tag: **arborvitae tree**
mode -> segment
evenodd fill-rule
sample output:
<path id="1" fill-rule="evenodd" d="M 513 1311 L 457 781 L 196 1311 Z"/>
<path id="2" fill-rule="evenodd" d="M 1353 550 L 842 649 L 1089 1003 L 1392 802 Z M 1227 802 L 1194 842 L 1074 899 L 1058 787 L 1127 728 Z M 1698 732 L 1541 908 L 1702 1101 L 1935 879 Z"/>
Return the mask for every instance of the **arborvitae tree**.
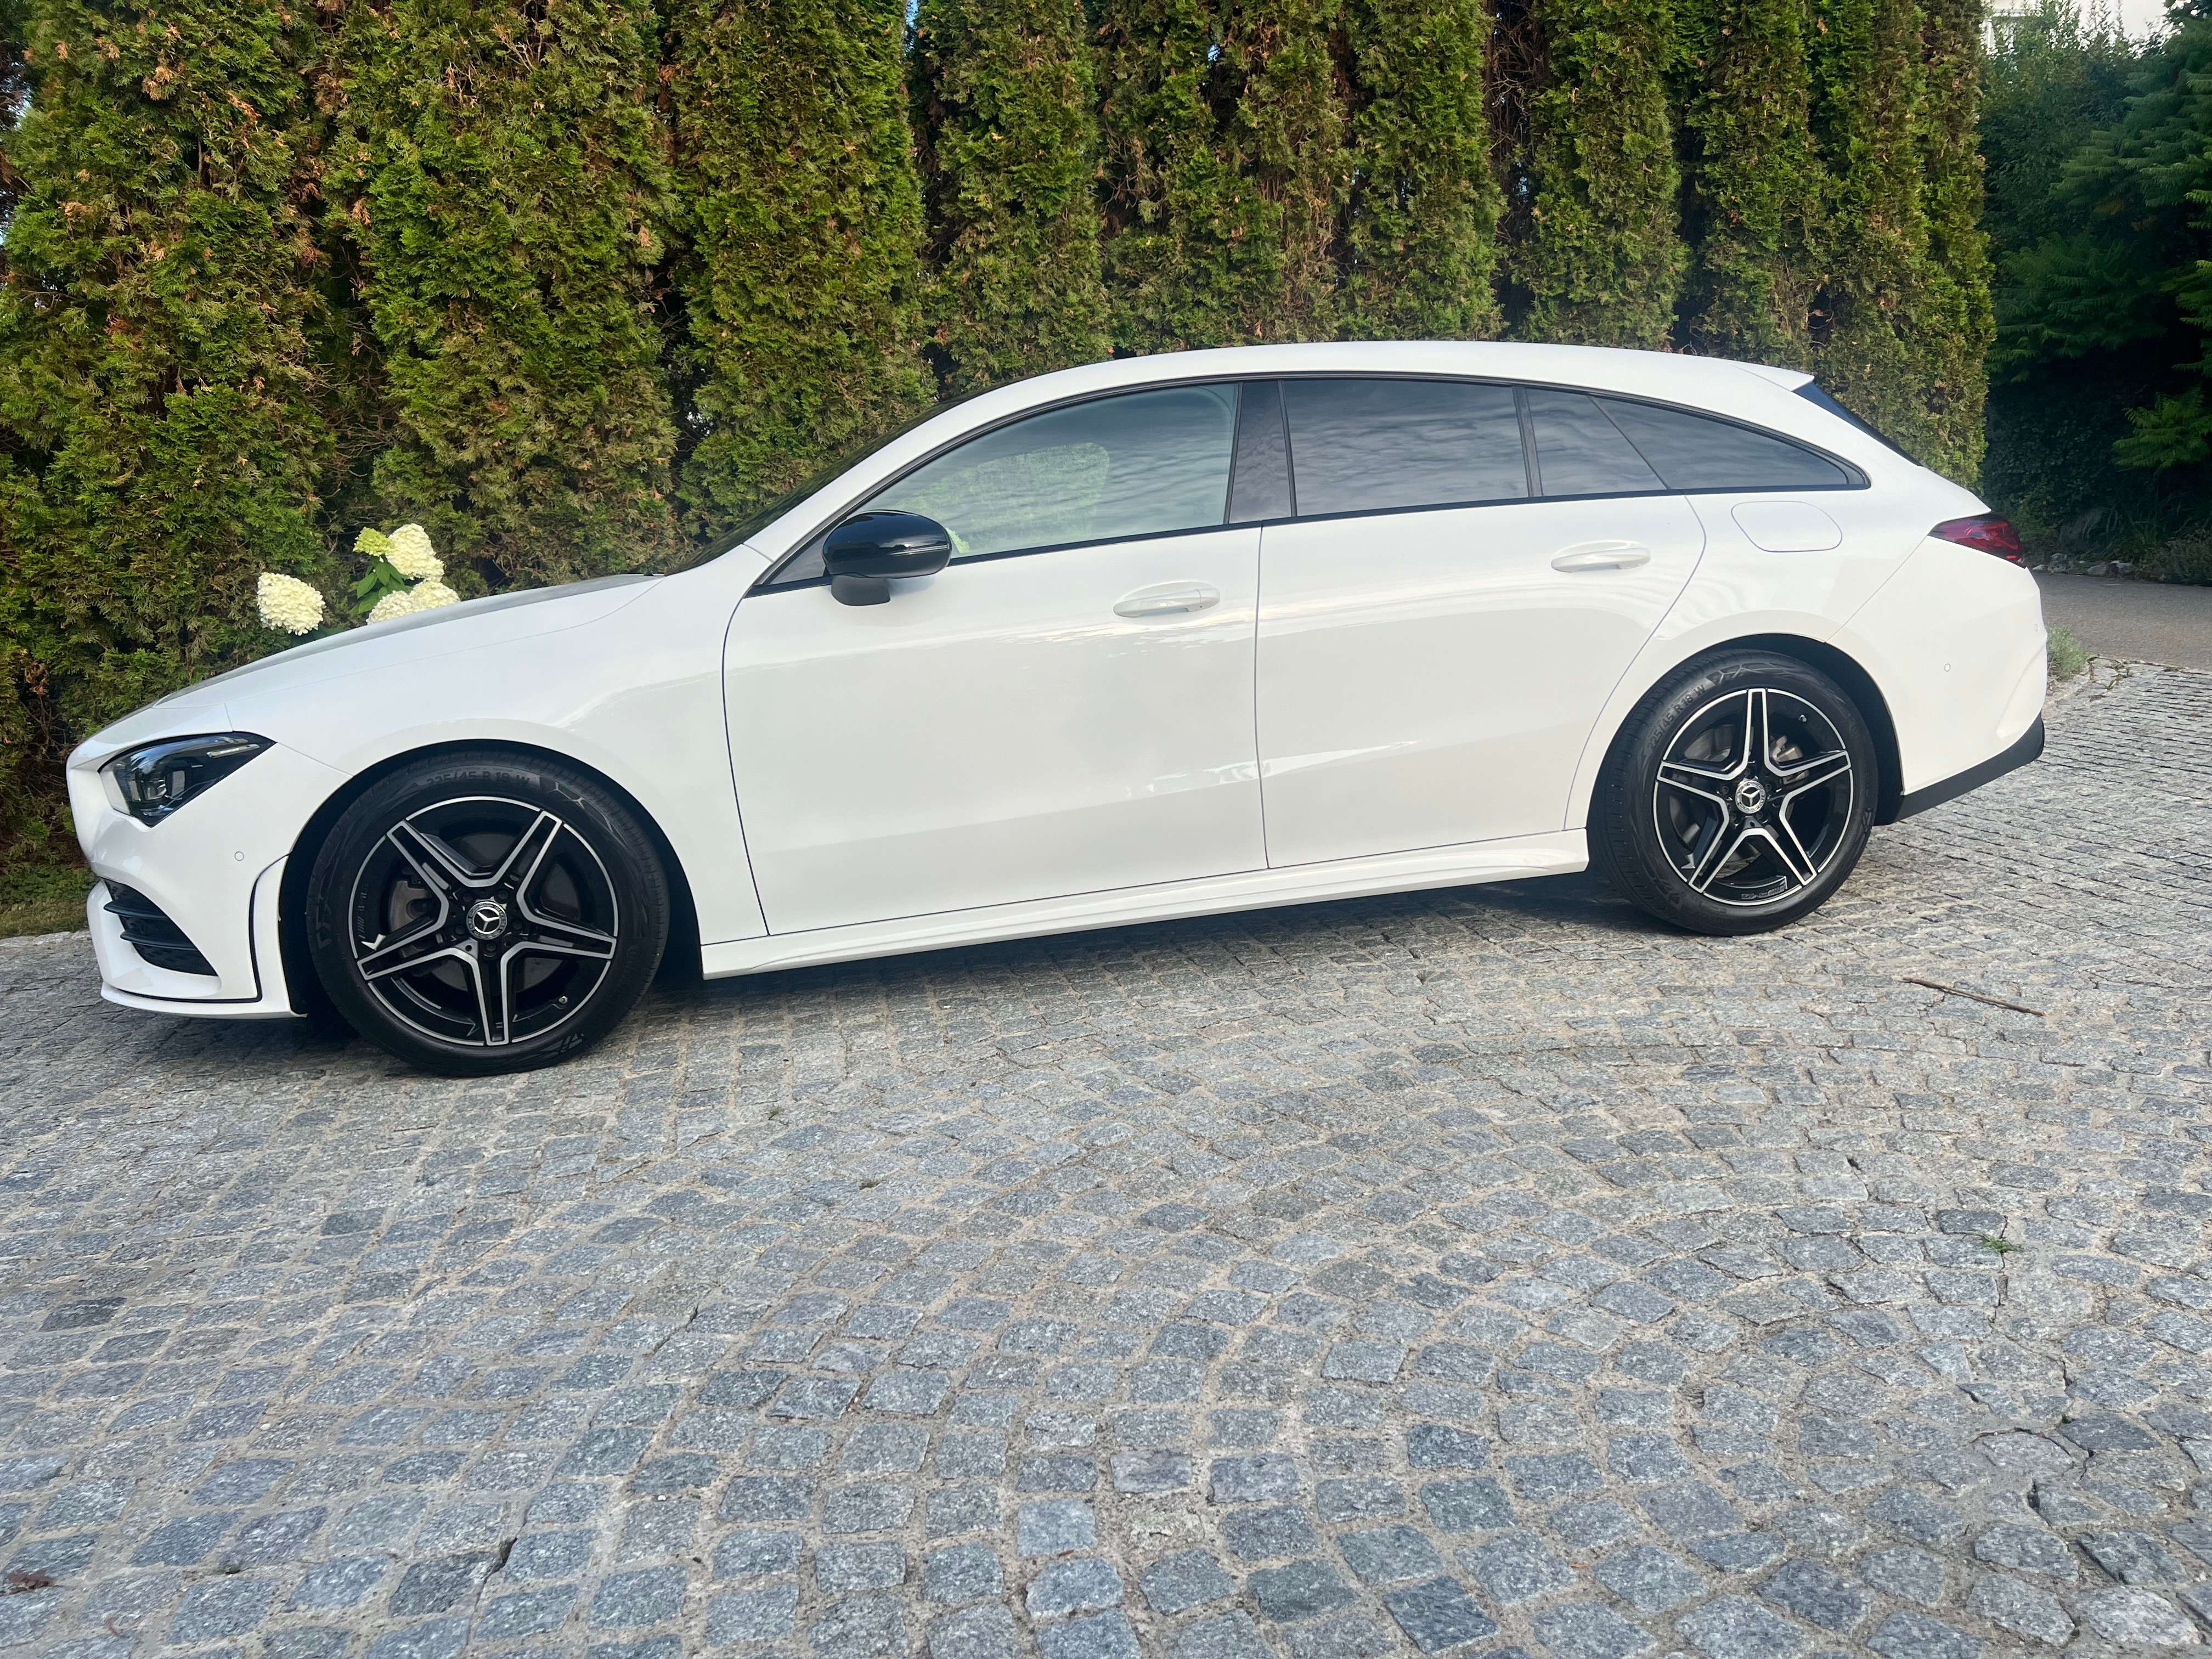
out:
<path id="1" fill-rule="evenodd" d="M 1095 191 L 1097 151 L 1090 31 L 1079 0 L 922 0 L 915 27 L 914 73 L 924 190 L 932 241 L 925 312 L 931 350 L 943 389 L 953 394 L 1109 355 Z"/>
<path id="2" fill-rule="evenodd" d="M 830 457 L 910 415 L 926 398 L 915 301 L 922 225 L 902 58 L 904 9 L 899 0 L 674 0 L 671 90 L 676 180 L 684 204 L 690 246 L 676 267 L 676 284 L 688 318 L 674 356 L 692 391 L 689 416 L 703 433 L 684 459 L 682 479 L 690 530 L 706 538 L 800 482 Z"/>
<path id="3" fill-rule="evenodd" d="M 1523 236 L 1508 265 L 1522 307 L 1517 331 L 1529 339 L 1639 347 L 1657 347 L 1668 339 L 1685 258 L 1677 224 L 1677 170 L 1666 75 L 1674 37 L 1671 0 L 1531 0 L 1514 26 L 1532 34 L 1534 46 L 1511 48 L 1535 79 L 1526 96 L 1527 148 L 1507 161 L 1512 188 L 1526 193 Z"/>
<path id="4" fill-rule="evenodd" d="M 1827 390 L 1919 459 L 1935 464 L 1942 453 L 1923 393 L 1919 309 L 1929 256 L 1916 113 L 1923 79 L 1917 0 L 1814 0 L 1820 30 L 1814 60 L 1814 131 L 1826 173 L 1826 285 L 1815 305 L 1815 368 Z"/>
<path id="5" fill-rule="evenodd" d="M 1339 331 L 1350 337 L 1476 337 L 1494 335 L 1499 324 L 1493 283 L 1499 193 L 1488 161 L 1483 92 L 1490 19 L 1483 0 L 1349 0 L 1344 17 L 1352 87 L 1344 276 Z"/>
<path id="6" fill-rule="evenodd" d="M 52 794 L 52 769 L 71 740 L 143 700 L 267 647 L 255 618 L 254 581 L 263 568 L 314 574 L 323 546 L 315 525 L 319 476 L 331 447 L 309 347 L 324 261 L 304 212 L 319 127 L 308 76 L 319 52 L 312 9 L 275 0 L 166 0 L 157 14 L 131 13 L 88 0 L 31 0 L 21 33 L 31 98 L 0 162 L 15 197 L 0 292 L 0 641 L 14 712 L 0 720 L 10 816 Z"/>
<path id="7" fill-rule="evenodd" d="M 1983 453 L 1987 381 L 1985 362 L 1994 335 L 1988 240 L 1982 228 L 1983 167 L 1978 133 L 1983 24 L 1981 0 L 1923 0 L 1923 35 L 1926 62 L 1920 132 L 1929 237 L 1928 270 L 1921 306 L 1922 396 L 1932 422 L 1932 465 L 1970 483 L 1978 477 Z"/>
<path id="8" fill-rule="evenodd" d="M 1231 0 L 1106 0 L 1100 40 L 1108 197 L 1106 264 L 1115 345 L 1134 352 L 1326 337 L 1335 325 L 1337 232 L 1343 179 L 1346 118 L 1329 34 L 1338 21 L 1335 0 L 1289 0 L 1266 6 Z"/>
<path id="9" fill-rule="evenodd" d="M 1784 365 L 1802 365 L 1809 356 L 1808 319 L 1819 276 L 1814 246 L 1820 195 L 1808 127 L 1808 69 L 1805 48 L 1803 0 L 1713 0 L 1680 13 L 1686 234 L 1692 251 L 1679 336 L 1692 349 Z"/>
<path id="10" fill-rule="evenodd" d="M 676 441 L 653 308 L 653 268 L 666 251 L 666 179 L 654 110 L 659 51 L 653 11 L 635 0 L 357 0 L 341 35 L 344 103 L 325 189 L 360 260 L 362 301 L 380 352 L 393 430 L 374 465 L 374 517 L 420 519 L 449 556 L 472 559 L 501 584 L 563 580 L 633 567 L 673 545 L 670 465 Z"/>

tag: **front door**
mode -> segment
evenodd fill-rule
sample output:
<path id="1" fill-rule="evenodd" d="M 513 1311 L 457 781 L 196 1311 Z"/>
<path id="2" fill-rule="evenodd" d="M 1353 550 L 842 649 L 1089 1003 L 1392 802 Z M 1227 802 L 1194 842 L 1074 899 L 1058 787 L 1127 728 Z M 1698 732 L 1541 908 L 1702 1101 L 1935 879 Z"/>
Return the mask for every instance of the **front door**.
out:
<path id="1" fill-rule="evenodd" d="M 1688 580 L 1705 544 L 1702 526 L 1685 498 L 1670 493 L 1589 396 L 1447 380 L 1317 380 L 1283 383 L 1295 479 L 1295 518 L 1264 531 L 1257 711 L 1269 863 L 1279 866 L 1559 831 L 1582 749 L 1608 695 Z"/>
<path id="2" fill-rule="evenodd" d="M 1251 699 L 1259 530 L 1224 525 L 1237 392 L 1227 385 L 1125 393 L 1043 412 L 982 434 L 914 471 L 866 504 L 929 514 L 952 532 L 957 555 L 937 576 L 896 582 L 889 604 L 845 606 L 799 562 L 793 576 L 747 596 L 734 617 L 725 662 L 728 721 L 740 813 L 769 928 L 779 933 L 943 913 L 1264 867 Z"/>

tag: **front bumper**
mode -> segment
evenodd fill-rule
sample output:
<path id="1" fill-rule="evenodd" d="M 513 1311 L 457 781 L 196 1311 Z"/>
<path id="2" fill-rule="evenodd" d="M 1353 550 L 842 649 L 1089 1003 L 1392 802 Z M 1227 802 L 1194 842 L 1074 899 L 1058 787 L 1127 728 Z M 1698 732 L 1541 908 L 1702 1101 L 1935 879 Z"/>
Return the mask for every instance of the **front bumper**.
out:
<path id="1" fill-rule="evenodd" d="M 87 860 L 99 881 L 88 904 L 88 919 L 107 1000 L 146 1010 L 228 1018 L 272 1018 L 292 1012 L 278 940 L 278 895 L 287 860 L 312 814 L 343 781 L 343 773 L 280 744 L 273 746 L 157 824 L 145 825 L 117 806 L 98 769 L 109 752 L 80 750 L 67 773 L 72 809 Z M 106 909 L 110 882 L 125 884 L 159 907 L 206 960 L 212 974 L 184 973 L 149 963 L 125 938 L 121 921 Z"/>

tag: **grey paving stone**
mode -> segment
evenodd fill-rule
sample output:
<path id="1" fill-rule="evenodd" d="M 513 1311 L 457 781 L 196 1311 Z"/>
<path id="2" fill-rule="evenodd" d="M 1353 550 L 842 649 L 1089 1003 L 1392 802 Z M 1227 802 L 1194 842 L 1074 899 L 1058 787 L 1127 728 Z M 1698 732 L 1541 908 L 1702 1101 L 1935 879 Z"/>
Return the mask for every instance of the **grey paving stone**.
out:
<path id="1" fill-rule="evenodd" d="M 1443 1577 L 1388 1592 L 1382 1599 L 1391 1615 L 1405 1635 L 1425 1654 L 1445 1652 L 1497 1633 L 1498 1626 L 1454 1579 Z"/>
<path id="2" fill-rule="evenodd" d="M 1084 1557 L 1048 1561 L 1030 1582 L 1024 1597 L 1030 1617 L 1039 1619 L 1117 1606 L 1123 1599 L 1123 1586 L 1113 1565 L 1101 1557 Z"/>
<path id="3" fill-rule="evenodd" d="M 1705 1579 L 1677 1557 L 1644 1544 L 1613 1552 L 1596 1563 L 1595 1575 L 1607 1587 L 1642 1613 L 1661 1613 L 1705 1591 Z"/>
<path id="4" fill-rule="evenodd" d="M 1654 1646 L 1651 1633 L 1622 1619 L 1601 1606 L 1577 1602 L 1537 1613 L 1531 1623 L 1539 1641 L 1559 1659 L 1627 1659 Z"/>
<path id="5" fill-rule="evenodd" d="M 367 1049 L 288 1024 L 184 1026 L 101 1009 L 80 940 L 12 942 L 0 957 L 11 1143 L 0 1177 L 0 1565 L 61 1580 L 0 1598 L 0 1640 L 65 1659 L 118 1659 L 104 1622 L 210 1659 L 443 1659 L 493 1642 L 511 1659 L 680 1659 L 684 1644 L 987 1659 L 1052 1644 L 1082 1659 L 1146 1645 L 1180 1659 L 1326 1659 L 1426 1650 L 1586 1659 L 1771 1640 L 1886 1659 L 1943 1659 L 2077 1644 L 2152 1652 L 2211 1609 L 2212 1419 L 2196 1369 L 2212 1350 L 2212 1291 L 2197 1274 L 2212 1196 L 2203 1189 L 2212 914 L 2194 902 L 2197 851 L 2212 837 L 2212 675 L 2142 668 L 2054 712 L 2046 761 L 1879 833 L 1843 897 L 1741 951 L 1639 926 L 1585 878 L 1245 914 L 655 993 L 603 1048 L 567 1066 L 490 1085 L 402 1075 Z M 1141 1603 L 1009 1615 L 1008 1591 L 1081 1583 L 1097 1561 Z M 1906 983 L 1924 975 L 2045 1010 L 2043 1019 Z M 1291 1620 L 1260 1619 L 1259 1575 Z"/>
<path id="6" fill-rule="evenodd" d="M 1812 1644 L 1807 1632 L 1745 1597 L 1730 1595 L 1719 1598 L 1675 1621 L 1677 1630 L 1710 1659 L 1790 1659 L 1808 1650 Z"/>
<path id="7" fill-rule="evenodd" d="M 1462 1547 L 1457 1553 L 1458 1560 L 1495 1601 L 1508 1605 L 1566 1587 L 1577 1580 L 1574 1571 L 1531 1532 L 1509 1532 L 1480 1545 Z"/>
<path id="8" fill-rule="evenodd" d="M 2194 1645 L 2198 1640 L 2197 1630 L 2188 1615 L 2166 1597 L 2142 1589 L 2115 1587 L 2088 1591 L 2076 1603 L 2079 1616 L 2098 1634 L 2124 1647 L 2149 1648 Z"/>
<path id="9" fill-rule="evenodd" d="M 1393 1525 L 1339 1534 L 1335 1543 L 1355 1573 L 1364 1583 L 1380 1584 L 1436 1577 L 1443 1572 L 1443 1563 L 1424 1534 L 1406 1525 Z"/>
<path id="10" fill-rule="evenodd" d="M 928 1626 L 927 1638 L 931 1659 L 1013 1659 L 1018 1642 L 1012 1613 L 1001 1606 L 972 1607 L 935 1620 Z"/>
<path id="11" fill-rule="evenodd" d="M 1140 1587 L 1146 1601 L 1158 1613 L 1173 1614 L 1236 1594 L 1236 1583 L 1210 1553 L 1201 1548 L 1176 1552 L 1146 1569 L 1140 1576 Z"/>
<path id="12" fill-rule="evenodd" d="M 1271 1659 L 1271 1651 L 1248 1613 L 1235 1612 L 1193 1623 L 1170 1637 L 1167 1650 L 1170 1659 Z"/>
<path id="13" fill-rule="evenodd" d="M 1332 1566 L 1321 1560 L 1304 1559 L 1283 1566 L 1256 1569 L 1247 1582 L 1262 1613 L 1270 1620 L 1284 1623 L 1307 1619 L 1352 1603 L 1355 1594 Z"/>
<path id="14" fill-rule="evenodd" d="M 1039 1650 L 1045 1659 L 1138 1659 L 1139 1651 L 1135 1633 L 1125 1613 L 1112 1612 L 1077 1619 L 1044 1628 L 1039 1634 Z"/>
<path id="15" fill-rule="evenodd" d="M 2074 1637 L 2075 1626 L 2058 1598 L 2049 1591 L 1998 1573 L 1986 1573 L 1977 1580 L 1966 1604 L 1967 1611 L 2010 1633 L 2051 1646 L 2062 1646 Z"/>

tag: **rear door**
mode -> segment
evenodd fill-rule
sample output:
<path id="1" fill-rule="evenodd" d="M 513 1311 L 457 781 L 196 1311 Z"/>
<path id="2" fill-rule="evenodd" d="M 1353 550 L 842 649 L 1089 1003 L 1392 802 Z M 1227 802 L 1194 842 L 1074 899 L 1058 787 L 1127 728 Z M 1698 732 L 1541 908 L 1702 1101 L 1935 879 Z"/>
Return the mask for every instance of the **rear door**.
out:
<path id="1" fill-rule="evenodd" d="M 1579 392 L 1434 379 L 1321 378 L 1279 382 L 1288 451 L 1285 520 L 1267 523 L 1262 544 L 1256 708 L 1268 862 L 1279 866 L 1559 831 L 1580 753 L 1607 696 L 1689 579 L 1704 546 L 1704 529 L 1686 499 L 1670 492 L 1595 399 Z"/>

